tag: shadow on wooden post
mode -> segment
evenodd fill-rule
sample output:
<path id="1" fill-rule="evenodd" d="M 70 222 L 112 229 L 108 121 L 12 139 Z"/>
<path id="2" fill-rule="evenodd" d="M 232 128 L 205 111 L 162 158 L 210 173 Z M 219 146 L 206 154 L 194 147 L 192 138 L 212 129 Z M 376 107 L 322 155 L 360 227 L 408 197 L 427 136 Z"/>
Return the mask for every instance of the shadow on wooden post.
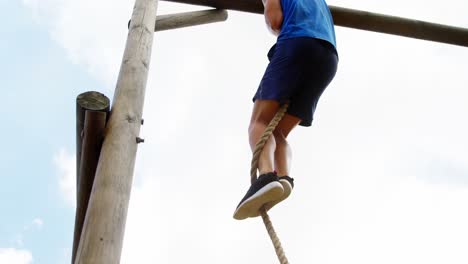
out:
<path id="1" fill-rule="evenodd" d="M 102 144 L 104 137 L 104 133 L 106 122 L 108 118 L 110 106 L 110 100 L 104 95 L 97 92 L 85 92 L 77 97 L 76 113 L 77 123 L 76 147 L 77 167 L 77 201 L 73 244 L 72 257 L 72 263 L 74 262 L 88 205 L 88 203 L 94 180 Z"/>

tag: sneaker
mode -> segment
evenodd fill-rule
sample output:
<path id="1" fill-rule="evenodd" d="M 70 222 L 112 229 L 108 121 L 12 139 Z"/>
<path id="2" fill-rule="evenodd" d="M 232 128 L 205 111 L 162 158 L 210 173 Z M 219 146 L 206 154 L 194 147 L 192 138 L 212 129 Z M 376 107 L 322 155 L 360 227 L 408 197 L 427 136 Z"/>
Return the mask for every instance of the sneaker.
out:
<path id="1" fill-rule="evenodd" d="M 277 204 L 288 198 L 291 193 L 293 188 L 294 188 L 294 179 L 288 176 L 281 176 L 280 178 L 279 176 L 279 181 L 282 185 L 284 192 L 283 190 L 283 195 L 278 199 L 273 201 L 266 204 L 265 203 L 265 208 L 267 212 L 269 210 Z"/>
<path id="2" fill-rule="evenodd" d="M 251 186 L 244 197 L 240 202 L 235 211 L 233 217 L 238 220 L 242 220 L 251 217 L 259 216 L 260 215 L 259 211 L 262 206 L 266 204 L 274 201 L 280 199 L 283 195 L 283 188 L 282 184 L 278 181 L 278 177 L 274 172 L 261 175 Z"/>

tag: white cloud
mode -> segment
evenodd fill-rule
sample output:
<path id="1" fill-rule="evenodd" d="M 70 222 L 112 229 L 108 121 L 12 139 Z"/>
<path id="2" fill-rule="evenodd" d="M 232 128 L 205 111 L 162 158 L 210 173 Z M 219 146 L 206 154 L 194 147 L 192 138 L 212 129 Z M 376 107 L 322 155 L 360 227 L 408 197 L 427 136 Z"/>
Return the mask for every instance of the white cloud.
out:
<path id="1" fill-rule="evenodd" d="M 29 264 L 33 263 L 33 258 L 31 252 L 27 251 L 28 250 L 23 250 L 12 248 L 0 248 L 0 263 L 11 264 Z"/>
<path id="2" fill-rule="evenodd" d="M 16 234 L 14 240 L 15 245 L 21 247 L 24 245 L 24 238 L 22 233 L 18 233 L 20 234 Z"/>
<path id="3" fill-rule="evenodd" d="M 54 165 L 55 165 L 58 172 L 58 179 L 59 189 L 62 196 L 67 204 L 73 208 L 76 204 L 76 159 L 75 155 L 71 154 L 65 149 L 61 149 L 53 158 Z"/>
<path id="4" fill-rule="evenodd" d="M 340 30 L 342 41 L 340 72 L 320 103 L 313 129 L 298 129 L 291 139 L 294 152 L 293 174 L 297 182 L 296 191 L 289 201 L 272 212 L 272 217 L 291 262 L 347 263 L 442 263 L 441 258 L 449 253 L 451 263 L 466 263 L 464 247 L 468 246 L 462 238 L 468 233 L 468 229 L 461 223 L 468 220 L 468 215 L 463 213 L 463 201 L 468 200 L 466 186 L 429 183 L 426 179 L 430 176 L 425 169 L 431 153 L 446 153 L 450 160 L 457 156 L 458 164 L 468 164 L 464 134 L 468 133 L 466 122 L 453 122 L 468 112 L 465 103 L 468 98 L 464 85 L 468 80 L 463 71 L 468 65 L 459 65 L 468 55 L 460 48 L 349 30 Z M 224 27 L 236 37 L 227 40 L 210 37 L 216 35 L 215 30 L 188 30 L 183 32 L 183 37 L 194 40 L 189 47 L 179 43 L 178 31 L 158 36 L 146 98 L 144 134 L 148 141 L 139 148 L 135 191 L 159 192 L 145 202 L 154 223 L 165 225 L 163 231 L 152 228 L 138 232 L 130 221 L 128 231 L 148 244 L 156 243 L 154 249 L 161 252 L 150 256 L 128 253 L 125 258 L 149 263 L 155 259 L 165 263 L 185 263 L 188 259 L 195 263 L 275 263 L 276 257 L 260 219 L 238 222 L 231 219 L 233 209 L 247 187 L 250 157 L 245 135 L 251 106 L 249 101 L 266 63 L 264 54 L 270 43 L 263 37 L 248 35 L 251 31 L 237 32 L 235 27 L 255 27 L 255 18 L 233 14 Z M 160 186 L 144 188 L 147 178 L 156 178 Z M 143 219 L 143 213 L 137 217 L 130 209 L 128 216 Z M 135 242 L 125 239 L 125 246 L 131 247 Z M 173 56 L 172 50 L 177 50 L 181 56 Z M 261 27 L 250 30 L 260 33 Z M 199 43 L 199 38 L 211 40 Z M 444 80 L 444 92 L 439 91 Z M 443 107 L 437 107 L 441 101 L 445 102 Z M 436 74 L 443 71 L 446 77 Z"/>
<path id="5" fill-rule="evenodd" d="M 42 229 L 43 224 L 43 220 L 40 218 L 36 218 L 28 224 L 24 226 L 22 232 L 15 234 L 14 239 L 14 244 L 19 247 L 21 247 L 24 245 L 24 241 L 25 237 L 29 231 L 30 232 L 32 229 L 36 229 L 38 230 Z"/>
<path id="6" fill-rule="evenodd" d="M 169 234 L 168 223 L 161 214 L 167 206 L 162 202 L 160 188 L 160 183 L 155 179 L 146 179 L 143 185 L 134 189 L 132 193 L 125 237 L 125 245 L 123 249 L 121 263 L 153 263 L 155 259 L 162 263 L 168 263 L 167 247 L 163 240 L 156 238 L 166 238 Z"/>
<path id="7" fill-rule="evenodd" d="M 114 85 L 123 52 L 123 48 L 125 43 L 121 40 L 126 37 L 127 27 L 127 23 L 130 17 L 132 8 L 132 1 L 118 0 L 119 1 L 108 0 L 100 1 L 86 0 L 80 1 L 58 0 L 23 0 L 23 4 L 31 10 L 38 23 L 42 24 L 48 27 L 52 38 L 61 46 L 65 49 L 72 62 L 82 65 L 97 79 L 103 81 L 108 89 Z"/>
<path id="8" fill-rule="evenodd" d="M 42 219 L 40 218 L 35 218 L 32 223 L 33 223 L 33 224 L 36 228 L 41 229 L 43 225 L 44 224 Z"/>
<path id="9" fill-rule="evenodd" d="M 27 7 L 31 10 L 33 17 L 37 23 L 45 23 L 49 22 L 45 20 L 46 16 L 45 12 L 50 13 L 55 12 L 57 11 L 53 8 L 55 5 L 54 1 L 50 1 L 30 0 L 22 0 L 23 5 Z"/>
<path id="10" fill-rule="evenodd" d="M 41 229 L 43 225 L 44 224 L 42 219 L 40 218 L 36 218 L 32 220 L 31 223 L 25 226 L 24 225 L 23 231 L 28 231 L 32 229 L 32 228 Z"/>

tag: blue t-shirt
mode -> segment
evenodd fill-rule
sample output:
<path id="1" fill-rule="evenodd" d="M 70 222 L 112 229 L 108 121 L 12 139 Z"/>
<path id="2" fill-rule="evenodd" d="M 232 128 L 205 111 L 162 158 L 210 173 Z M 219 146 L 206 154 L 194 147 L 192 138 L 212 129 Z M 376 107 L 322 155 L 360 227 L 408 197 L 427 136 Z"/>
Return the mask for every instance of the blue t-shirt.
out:
<path id="1" fill-rule="evenodd" d="M 283 21 L 281 30 L 278 38 L 278 42 L 285 39 L 300 37 L 311 37 L 321 39 L 329 42 L 336 47 L 336 40 L 332 15 L 325 0 L 281 0 L 283 15 Z"/>

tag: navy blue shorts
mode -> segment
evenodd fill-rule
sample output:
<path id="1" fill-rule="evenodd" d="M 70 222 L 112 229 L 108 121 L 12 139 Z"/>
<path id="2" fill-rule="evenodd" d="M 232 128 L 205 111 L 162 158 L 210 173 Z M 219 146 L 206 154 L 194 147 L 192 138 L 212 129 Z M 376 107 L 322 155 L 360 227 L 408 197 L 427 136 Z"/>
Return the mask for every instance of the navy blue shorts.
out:
<path id="1" fill-rule="evenodd" d="M 275 100 L 282 104 L 289 102 L 287 113 L 301 119 L 300 126 L 310 126 L 312 122 L 314 113 L 320 96 L 336 74 L 337 68 L 338 58 L 336 50 L 334 46 L 326 41 L 307 37 L 302 37 L 283 40 L 275 44 L 268 53 L 269 63 L 253 100 Z"/>

